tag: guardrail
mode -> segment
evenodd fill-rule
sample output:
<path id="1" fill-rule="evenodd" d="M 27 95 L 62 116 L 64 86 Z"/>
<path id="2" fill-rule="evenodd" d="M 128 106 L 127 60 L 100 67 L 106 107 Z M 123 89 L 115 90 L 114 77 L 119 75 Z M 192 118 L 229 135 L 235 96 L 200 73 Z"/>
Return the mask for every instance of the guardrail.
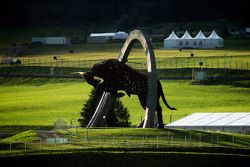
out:
<path id="1" fill-rule="evenodd" d="M 238 60 L 227 58 L 201 58 L 197 57 L 199 58 L 168 58 L 156 61 L 157 67 L 157 69 L 166 69 L 189 68 L 208 68 L 227 69 L 231 69 L 250 70 L 250 64 L 248 61 Z M 17 65 L 28 66 L 32 66 L 55 67 L 65 67 L 86 68 L 90 68 L 95 64 L 104 60 L 105 59 L 91 60 L 77 60 L 55 59 L 48 59 L 46 56 L 45 58 L 33 57 L 28 58 L 26 57 L 20 57 L 18 58 L 21 62 L 22 63 Z M 141 70 L 147 69 L 146 65 L 143 61 L 138 59 L 137 63 L 137 58 L 136 60 L 132 60 L 128 62 L 129 65 L 137 69 L 143 69 Z M 2 58 L 0 58 L 0 62 L 1 62 L 0 66 L 7 66 L 11 63 L 9 61 L 8 63 Z"/>

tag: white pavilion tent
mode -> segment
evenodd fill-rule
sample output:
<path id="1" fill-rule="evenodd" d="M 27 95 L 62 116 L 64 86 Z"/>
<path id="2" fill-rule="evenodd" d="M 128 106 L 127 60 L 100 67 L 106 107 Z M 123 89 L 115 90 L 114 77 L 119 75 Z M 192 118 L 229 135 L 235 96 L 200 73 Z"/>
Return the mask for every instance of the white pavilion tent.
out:
<path id="1" fill-rule="evenodd" d="M 214 30 L 213 31 L 207 39 L 207 46 L 208 48 L 212 48 L 223 47 L 224 45 L 224 41 L 221 37 L 220 38 Z"/>
<path id="2" fill-rule="evenodd" d="M 223 47 L 224 45 L 224 40 L 220 37 L 217 34 L 213 29 L 213 32 L 209 35 L 211 36 L 207 37 L 203 34 L 201 30 L 199 32 L 194 38 L 186 31 L 184 35 L 180 38 L 176 35 L 174 31 L 170 34 L 168 38 L 164 39 L 164 48 L 168 49 L 187 48 L 212 48 Z"/>
<path id="3" fill-rule="evenodd" d="M 179 44 L 179 36 L 178 38 L 174 31 L 172 31 L 172 32 L 168 38 L 164 39 L 164 48 L 178 48 Z"/>
<path id="4" fill-rule="evenodd" d="M 201 30 L 200 30 L 198 34 L 197 34 L 195 38 L 194 36 L 193 44 L 193 48 L 207 48 L 207 40 L 208 40 L 206 36 L 203 34 Z"/>
<path id="5" fill-rule="evenodd" d="M 193 46 L 193 38 L 188 32 L 187 30 L 184 35 L 180 38 L 179 45 L 181 48 L 192 48 Z"/>

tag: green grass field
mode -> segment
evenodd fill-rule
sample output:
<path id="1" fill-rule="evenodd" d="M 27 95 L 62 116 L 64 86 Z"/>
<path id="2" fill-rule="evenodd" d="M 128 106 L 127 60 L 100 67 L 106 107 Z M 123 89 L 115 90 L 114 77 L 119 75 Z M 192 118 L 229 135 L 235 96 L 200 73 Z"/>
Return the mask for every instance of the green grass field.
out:
<path id="1" fill-rule="evenodd" d="M 85 82 L 79 79 L 0 79 L 1 83 L 0 88 L 0 126 L 53 126 L 54 121 L 61 118 L 67 120 L 68 122 L 72 119 L 78 119 L 84 102 L 86 101 L 92 88 Z M 188 81 L 162 81 L 162 83 L 165 95 L 170 105 L 176 107 L 178 111 L 169 111 L 162 102 L 164 121 L 167 124 L 170 120 L 170 116 L 172 113 L 172 121 L 189 114 L 196 112 L 249 112 L 250 106 L 249 99 L 250 95 L 249 82 L 234 82 L 223 84 L 218 83 L 212 84 L 199 84 Z M 130 112 L 130 117 L 133 127 L 144 117 L 144 112 L 139 103 L 139 101 L 136 96 L 129 97 L 125 96 L 121 100 Z"/>
<path id="2" fill-rule="evenodd" d="M 73 143 L 57 145 L 43 145 L 41 151 L 39 143 L 27 145 L 28 151 L 24 151 L 24 140 L 28 142 L 36 142 L 40 140 L 36 130 L 53 129 L 54 123 L 57 119 L 65 119 L 69 124 L 71 120 L 77 123 L 81 110 L 91 91 L 92 87 L 82 80 L 78 79 L 46 79 L 24 78 L 0 78 L 0 134 L 16 133 L 16 135 L 0 140 L 0 158 L 6 156 L 20 155 L 37 163 L 47 162 L 52 164 L 58 161 L 63 162 L 62 166 L 69 166 L 72 159 L 76 160 L 80 166 L 91 159 L 99 157 L 101 161 L 108 159 L 112 159 L 106 166 L 117 164 L 114 158 L 115 154 L 118 161 L 123 160 L 124 164 L 133 163 L 138 165 L 138 161 L 133 161 L 139 156 L 143 157 L 143 162 L 153 156 L 155 162 L 168 164 L 165 160 L 167 156 L 176 167 L 183 158 L 193 166 L 201 166 L 200 159 L 210 166 L 214 163 L 221 164 L 233 162 L 236 164 L 240 161 L 249 161 L 249 135 L 233 134 L 203 131 L 194 131 L 163 129 L 112 128 L 94 129 L 78 129 L 78 137 L 71 139 Z M 178 111 L 169 111 L 162 102 L 164 123 L 168 123 L 195 112 L 249 112 L 250 106 L 250 80 L 238 81 L 222 81 L 218 80 L 202 82 L 181 81 L 169 80 L 162 83 L 165 95 L 170 105 L 176 107 Z M 163 43 L 154 43 L 158 71 L 159 77 L 190 76 L 190 69 L 199 67 L 198 62 L 203 61 L 206 66 L 209 76 L 234 76 L 249 77 L 248 62 L 250 62 L 250 40 L 225 40 L 225 48 L 202 50 L 185 49 L 181 51 L 177 50 L 162 50 Z M 0 66 L 0 73 L 15 74 L 48 74 L 50 66 L 55 67 L 55 74 L 68 74 L 80 68 L 89 68 L 92 64 L 85 66 L 76 62 L 80 61 L 91 60 L 98 61 L 102 59 L 117 58 L 121 48 L 121 43 L 95 45 L 85 44 L 61 46 L 30 46 L 24 47 L 20 56 L 24 65 L 11 67 L 7 65 Z M 144 112 L 136 96 L 126 97 L 121 98 L 124 105 L 128 108 L 133 128 L 144 118 Z M 129 57 L 129 64 L 138 64 L 137 69 L 145 69 L 145 55 L 140 45 L 136 44 Z M 20 32 L 3 38 L 7 41 L 0 41 L 0 59 L 6 54 L 7 42 L 14 40 L 20 41 L 27 40 Z M 186 137 L 190 136 L 194 137 L 192 143 L 195 148 L 182 146 L 186 145 Z M 143 141 L 150 149 L 139 149 Z M 38 65 L 47 67 L 32 67 L 41 61 L 50 62 Z M 71 138 L 69 131 L 59 131 L 67 137 Z M 35 154 L 47 160 L 36 160 Z M 159 141 L 164 143 L 158 147 L 165 149 L 159 150 L 157 145 Z M 13 162 L 24 161 L 21 156 Z M 53 60 L 53 56 L 58 56 L 59 61 Z M 13 152 L 9 151 L 11 142 L 13 142 L 12 148 Z M 194 58 L 190 58 L 190 53 L 194 53 Z M 216 136 L 221 140 L 216 143 Z M 239 70 L 228 70 L 227 67 Z M 124 154 L 124 149 L 127 149 L 128 153 Z M 144 166 L 155 163 L 152 161 Z M 75 53 L 68 53 L 73 49 Z M 170 141 L 172 135 L 175 140 Z M 67 61 L 73 64 L 68 66 Z M 57 157 L 58 153 L 63 159 Z M 65 67 L 76 67 L 74 68 L 63 68 Z M 75 134 L 74 129 L 70 131 Z M 125 156 L 117 155 L 120 153 Z M 177 66 L 182 69 L 176 69 Z M 216 70 L 212 68 L 221 68 Z"/>

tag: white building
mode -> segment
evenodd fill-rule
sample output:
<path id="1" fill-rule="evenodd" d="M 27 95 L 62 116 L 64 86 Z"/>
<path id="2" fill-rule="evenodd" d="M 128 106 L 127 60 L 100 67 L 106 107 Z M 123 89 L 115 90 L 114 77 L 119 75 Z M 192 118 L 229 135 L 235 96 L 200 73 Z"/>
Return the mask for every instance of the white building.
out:
<path id="1" fill-rule="evenodd" d="M 63 37 L 32 37 L 31 43 L 35 44 L 36 43 L 52 45 L 56 44 L 60 45 L 71 44 L 71 40 L 69 38 Z"/>
<path id="2" fill-rule="evenodd" d="M 164 127 L 167 128 L 178 128 L 192 130 L 203 130 L 218 131 L 235 133 L 250 134 L 250 112 L 245 112 L 247 113 L 195 113 L 180 119 L 169 124 Z"/>

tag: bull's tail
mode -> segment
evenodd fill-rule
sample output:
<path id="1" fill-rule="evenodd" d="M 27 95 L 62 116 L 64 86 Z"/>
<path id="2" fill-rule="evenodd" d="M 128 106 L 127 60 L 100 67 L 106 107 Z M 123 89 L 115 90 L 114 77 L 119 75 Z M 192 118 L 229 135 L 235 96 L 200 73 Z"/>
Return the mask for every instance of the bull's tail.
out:
<path id="1" fill-rule="evenodd" d="M 162 99 L 164 103 L 167 107 L 168 108 L 171 110 L 178 110 L 175 108 L 170 106 L 167 101 L 164 94 L 161 83 L 160 82 L 159 80 L 158 82 L 158 86 L 157 84 L 158 88 L 158 90 L 161 92 L 159 92 Z"/>

